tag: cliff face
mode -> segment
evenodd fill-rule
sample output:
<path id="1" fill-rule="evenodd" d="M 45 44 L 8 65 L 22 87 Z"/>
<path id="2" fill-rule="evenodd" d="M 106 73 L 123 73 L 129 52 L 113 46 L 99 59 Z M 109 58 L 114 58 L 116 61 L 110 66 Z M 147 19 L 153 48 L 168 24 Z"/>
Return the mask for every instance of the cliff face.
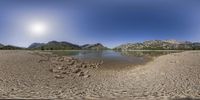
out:
<path id="1" fill-rule="evenodd" d="M 188 41 L 180 42 L 173 40 L 153 40 L 149 41 L 146 41 L 142 43 L 130 43 L 121 45 L 113 49 L 118 50 L 124 50 L 122 51 L 131 50 L 196 50 L 200 49 L 200 43 L 193 43 Z"/>

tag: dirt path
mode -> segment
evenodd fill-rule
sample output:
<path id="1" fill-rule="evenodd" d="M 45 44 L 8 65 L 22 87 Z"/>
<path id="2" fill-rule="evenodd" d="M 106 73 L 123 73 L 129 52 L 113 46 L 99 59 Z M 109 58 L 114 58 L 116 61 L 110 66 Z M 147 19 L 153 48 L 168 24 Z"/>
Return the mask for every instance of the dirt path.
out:
<path id="1" fill-rule="evenodd" d="M 129 99 L 153 99 L 151 100 L 159 99 L 175 99 L 200 98 L 200 51 L 190 51 L 179 53 L 170 54 L 158 57 L 153 61 L 143 66 L 138 66 L 137 68 L 121 70 L 122 71 L 112 70 L 102 70 L 99 68 L 92 68 L 97 65 L 90 64 L 86 64 L 82 62 L 78 61 L 71 65 L 68 65 L 70 61 L 61 59 L 62 68 L 59 68 L 60 64 L 60 58 L 51 56 L 50 54 L 43 55 L 38 55 L 31 51 L 0 51 L 0 98 L 42 98 L 57 99 L 61 98 L 70 99 L 99 99 L 103 98 L 105 99 L 116 98 L 120 99 L 124 98 Z M 62 70 L 60 72 L 54 71 L 54 67 Z M 85 65 L 78 66 L 78 64 L 85 64 Z M 81 71 L 76 72 L 77 68 Z"/>

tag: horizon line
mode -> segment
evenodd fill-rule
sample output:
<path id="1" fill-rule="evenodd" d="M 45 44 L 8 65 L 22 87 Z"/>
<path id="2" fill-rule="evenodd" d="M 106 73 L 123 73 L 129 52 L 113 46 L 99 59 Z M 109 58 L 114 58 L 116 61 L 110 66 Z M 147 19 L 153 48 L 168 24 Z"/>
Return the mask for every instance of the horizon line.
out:
<path id="1" fill-rule="evenodd" d="M 4 43 L 6 44 L 0 42 L 0 44 L 4 45 L 5 46 L 13 46 L 25 48 L 28 48 L 31 44 L 36 43 L 42 43 L 46 44 L 53 41 L 60 42 L 66 42 L 76 45 L 81 46 L 87 44 L 95 44 L 99 43 L 106 47 L 110 48 L 114 48 L 121 45 L 132 43 L 142 43 L 146 41 L 154 41 L 158 40 L 163 41 L 170 41 L 185 42 L 190 42 L 195 43 L 196 42 L 200 42 L 200 41 L 193 41 L 185 40 L 171 39 L 151 39 L 149 40 L 139 41 L 131 42 L 121 43 L 115 46 L 111 47 L 107 46 L 103 43 L 102 42 L 88 43 L 82 44 L 78 44 L 71 42 L 63 40 L 59 41 L 61 40 L 53 40 L 46 42 L 34 42 L 30 43 L 28 46 L 20 46 L 12 44 L 8 44 Z"/>

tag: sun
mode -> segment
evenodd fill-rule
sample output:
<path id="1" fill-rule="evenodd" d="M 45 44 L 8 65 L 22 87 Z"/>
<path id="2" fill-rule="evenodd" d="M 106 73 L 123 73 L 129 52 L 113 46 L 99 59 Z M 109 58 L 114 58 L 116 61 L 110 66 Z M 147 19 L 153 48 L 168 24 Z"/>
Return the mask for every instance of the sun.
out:
<path id="1" fill-rule="evenodd" d="M 35 23 L 31 23 L 29 26 L 29 30 L 31 35 L 36 36 L 42 36 L 46 34 L 47 32 L 47 25 L 43 22 L 33 22 Z"/>

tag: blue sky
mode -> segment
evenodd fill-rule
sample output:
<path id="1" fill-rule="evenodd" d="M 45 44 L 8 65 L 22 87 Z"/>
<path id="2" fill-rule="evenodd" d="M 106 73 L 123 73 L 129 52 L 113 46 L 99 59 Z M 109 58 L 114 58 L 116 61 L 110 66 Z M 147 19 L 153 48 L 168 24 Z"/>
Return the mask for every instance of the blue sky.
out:
<path id="1" fill-rule="evenodd" d="M 158 39 L 160 40 L 173 39 L 180 40 L 196 41 L 200 42 L 200 1 L 196 0 L 128 0 L 86 0 L 82 1 L 68 0 L 0 0 L 0 43 L 9 44 L 26 47 L 27 46 L 34 42 L 47 42 L 53 40 L 62 41 L 66 41 L 81 45 L 88 43 L 95 43 L 99 42 L 109 47 L 113 47 L 124 43 L 133 42 L 141 42 L 141 41 Z M 47 24 L 47 31 L 45 36 L 41 36 L 35 37 L 31 36 L 27 30 L 27 26 L 35 21 L 40 21 Z"/>

